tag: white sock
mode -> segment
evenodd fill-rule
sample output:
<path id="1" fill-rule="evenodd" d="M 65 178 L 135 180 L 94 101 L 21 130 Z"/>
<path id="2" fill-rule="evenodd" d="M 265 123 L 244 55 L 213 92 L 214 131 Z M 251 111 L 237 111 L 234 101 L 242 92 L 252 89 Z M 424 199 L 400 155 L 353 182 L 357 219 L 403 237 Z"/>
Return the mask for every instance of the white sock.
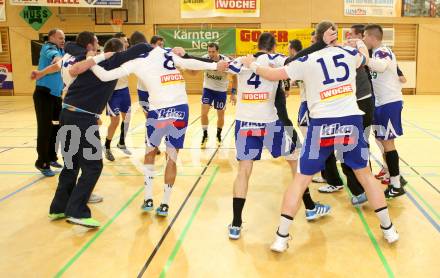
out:
<path id="1" fill-rule="evenodd" d="M 164 193 L 163 197 L 162 204 L 166 204 L 168 205 L 169 203 L 172 190 L 173 185 L 168 184 L 164 184 Z"/>
<path id="2" fill-rule="evenodd" d="M 148 164 L 144 165 L 144 200 L 153 199 L 153 189 L 154 169 L 154 165 L 152 164 Z"/>
<path id="3" fill-rule="evenodd" d="M 293 218 L 289 216 L 282 214 L 280 218 L 280 224 L 278 230 L 278 234 L 282 236 L 286 236 L 289 235 L 289 230 L 291 223 L 292 225 L 293 219 Z"/>
<path id="4" fill-rule="evenodd" d="M 382 208 L 378 208 L 380 209 L 375 210 L 376 214 L 378 217 L 380 221 L 381 225 L 382 228 L 386 228 L 390 227 L 392 223 L 391 222 L 387 206 Z"/>
<path id="5" fill-rule="evenodd" d="M 390 177 L 390 183 L 393 187 L 398 188 L 402 187 L 401 186 L 400 181 L 400 175 L 396 175 L 398 176 Z"/>

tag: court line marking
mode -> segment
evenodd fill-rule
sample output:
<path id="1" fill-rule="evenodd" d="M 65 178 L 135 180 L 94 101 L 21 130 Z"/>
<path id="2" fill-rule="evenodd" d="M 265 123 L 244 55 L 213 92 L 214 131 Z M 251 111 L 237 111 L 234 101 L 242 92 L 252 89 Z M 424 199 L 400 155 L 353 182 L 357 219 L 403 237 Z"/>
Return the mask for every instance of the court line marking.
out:
<path id="1" fill-rule="evenodd" d="M 188 201 L 192 194 L 195 190 L 201 179 L 201 177 L 199 177 L 196 181 L 191 189 L 188 193 L 187 196 L 172 220 L 163 234 L 161 238 L 150 255 L 142 268 L 139 273 L 137 277 L 139 278 L 142 277 L 145 272 L 151 263 L 168 234 L 171 230 L 172 227 L 176 221 L 181 212 Z M 218 151 L 219 151 L 219 147 L 213 153 L 211 157 L 205 167 L 201 173 L 201 175 L 203 175 L 209 167 Z M 224 137 L 225 138 L 227 137 L 230 131 L 234 125 L 236 121 L 232 121 L 232 123 L 226 133 Z"/>
<path id="2" fill-rule="evenodd" d="M 410 192 L 406 191 L 406 194 L 405 194 L 415 206 L 429 222 L 439 233 L 440 231 L 440 226 L 426 211 L 417 201 L 412 195 Z M 379 168 L 380 167 L 384 166 L 382 164 L 372 152 L 371 155 L 372 156 L 374 161 L 378 164 Z M 412 188 L 416 193 L 417 191 L 416 189 L 412 187 Z M 410 185 L 409 183 L 408 181 L 408 185 Z M 420 194 L 417 195 L 420 196 Z"/>
<path id="3" fill-rule="evenodd" d="M 195 218 L 195 217 L 204 201 L 207 194 L 207 193 L 211 187 L 217 175 L 219 170 L 219 166 L 216 166 L 213 173 L 204 189 L 204 190 L 199 199 L 192 213 L 180 235 L 162 271 L 160 274 L 160 277 L 165 277 L 167 272 L 174 260 L 185 238 L 187 233 Z"/>
<path id="4" fill-rule="evenodd" d="M 10 198 L 20 192 L 32 186 L 37 183 L 41 180 L 47 177 L 44 176 L 42 176 L 40 177 L 24 186 L 23 186 L 11 193 L 1 198 L 0 199 L 0 203 Z"/>
<path id="5" fill-rule="evenodd" d="M 440 136 L 437 135 L 432 133 L 428 130 L 414 123 L 410 122 L 406 120 L 403 120 L 403 122 L 404 122 L 419 130 L 420 131 L 429 135 L 435 139 L 440 140 Z"/>
<path id="6" fill-rule="evenodd" d="M 438 193 L 440 194 L 440 190 L 430 182 L 422 175 L 417 171 L 408 163 L 401 157 L 399 155 L 399 159 L 404 163 L 415 173 L 421 178 L 431 187 Z"/>

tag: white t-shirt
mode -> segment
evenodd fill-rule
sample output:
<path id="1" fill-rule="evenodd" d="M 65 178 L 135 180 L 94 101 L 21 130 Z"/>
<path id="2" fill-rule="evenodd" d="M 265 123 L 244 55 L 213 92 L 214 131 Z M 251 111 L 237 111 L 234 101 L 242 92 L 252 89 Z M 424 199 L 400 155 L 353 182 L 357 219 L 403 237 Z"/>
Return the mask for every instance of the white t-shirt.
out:
<path id="1" fill-rule="evenodd" d="M 57 63 L 61 69 L 62 70 L 60 70 L 64 85 L 65 85 L 63 91 L 67 92 L 67 91 L 69 87 L 73 82 L 76 78 L 76 76 L 72 77 L 69 72 L 70 68 L 71 67 L 77 62 L 75 56 L 69 55 L 71 54 L 66 53 Z"/>
<path id="2" fill-rule="evenodd" d="M 372 55 L 372 59 L 379 59 L 386 62 L 387 64 L 386 70 L 383 72 L 371 71 L 372 81 L 375 98 L 375 107 L 380 106 L 389 103 L 403 100 L 402 92 L 401 91 L 402 87 L 401 83 L 397 74 L 397 62 L 395 54 L 387 47 L 381 45 L 381 47 L 374 49 Z"/>
<path id="3" fill-rule="evenodd" d="M 147 92 L 147 88 L 145 87 L 140 79 L 138 79 L 137 86 L 137 90 L 144 91 L 142 92 Z"/>
<path id="4" fill-rule="evenodd" d="M 148 55 L 126 62 L 119 68 L 107 71 L 98 65 L 92 66 L 92 71 L 103 81 L 113 80 L 134 73 L 149 93 L 149 98 L 150 110 L 155 110 L 189 103 L 188 102 L 185 86 L 185 81 L 181 73 L 176 67 L 185 68 L 191 70 L 214 70 L 218 67 L 216 63 L 209 63 L 203 62 L 193 59 L 184 59 L 170 52 L 156 46 Z"/>
<path id="5" fill-rule="evenodd" d="M 219 92 L 226 92 L 228 88 L 229 81 L 228 76 L 228 74 L 224 72 L 214 71 L 205 71 L 204 76 L 203 88 L 205 88 Z M 224 60 L 228 62 L 230 62 L 230 60 L 227 56 L 220 55 L 220 60 Z M 209 55 L 204 55 L 203 58 L 209 58 Z"/>
<path id="6" fill-rule="evenodd" d="M 364 114 L 358 107 L 356 100 L 356 68 L 363 63 L 364 58 L 356 49 L 349 47 L 328 47 L 324 49 L 298 59 L 285 67 L 288 76 L 293 80 L 303 80 L 306 88 L 306 99 L 311 118 L 326 118 L 341 117 L 353 115 L 362 115 Z"/>
<path id="7" fill-rule="evenodd" d="M 126 77 L 123 77 L 119 79 L 115 88 L 115 90 L 118 90 L 123 89 L 128 87 L 128 83 L 129 83 L 127 75 Z"/>
<path id="8" fill-rule="evenodd" d="M 278 120 L 277 111 L 274 103 L 276 92 L 278 85 L 278 81 L 270 81 L 265 79 L 254 73 L 251 69 L 245 68 L 241 62 L 241 57 L 239 57 L 230 64 L 228 73 L 237 74 L 238 83 L 237 94 L 236 119 L 242 121 L 261 123 L 269 123 Z M 286 59 L 286 57 L 280 54 L 262 54 L 257 57 L 256 61 L 259 65 L 279 68 L 283 66 Z"/>

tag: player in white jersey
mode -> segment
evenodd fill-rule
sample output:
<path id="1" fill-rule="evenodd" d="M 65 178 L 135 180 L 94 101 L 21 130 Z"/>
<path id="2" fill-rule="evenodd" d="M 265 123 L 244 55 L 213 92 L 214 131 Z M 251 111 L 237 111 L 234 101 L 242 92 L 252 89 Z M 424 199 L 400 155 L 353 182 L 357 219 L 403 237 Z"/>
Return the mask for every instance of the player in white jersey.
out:
<path id="1" fill-rule="evenodd" d="M 229 72 L 238 75 L 238 94 L 236 112 L 235 131 L 236 157 L 239 163 L 237 176 L 234 182 L 233 199 L 233 219 L 228 228 L 230 239 L 240 239 L 242 224 L 242 212 L 246 199 L 249 181 L 254 161 L 260 161 L 263 147 L 267 148 L 273 157 L 285 156 L 293 175 L 295 175 L 297 164 L 294 155 L 296 142 L 289 138 L 282 123 L 279 119 L 275 105 L 275 99 L 278 82 L 269 81 L 261 77 L 242 65 L 241 61 L 243 57 L 239 57 L 232 62 L 229 67 Z M 259 52 L 255 55 L 258 62 L 266 66 L 283 67 L 286 57 L 279 54 L 271 54 L 275 46 L 275 37 L 270 33 L 262 33 L 258 41 Z M 330 206 L 314 203 L 314 218 L 328 214 L 330 210 Z"/>
<path id="2" fill-rule="evenodd" d="M 384 196 L 368 166 L 368 147 L 363 135 L 362 116 L 363 112 L 357 106 L 355 93 L 356 87 L 355 81 L 356 69 L 368 60 L 368 51 L 363 43 L 359 41 L 358 46 L 362 54 L 350 47 L 336 47 L 336 40 L 329 47 L 299 59 L 282 68 L 276 69 L 260 65 L 251 55 L 242 60 L 244 65 L 252 69 L 255 73 L 268 80 L 283 80 L 289 78 L 293 80 L 303 80 L 307 88 L 306 95 L 310 116 L 310 122 L 299 162 L 298 172 L 292 184 L 290 184 L 284 196 L 280 221 L 275 240 L 271 247 L 272 251 L 283 252 L 288 248 L 289 228 L 298 209 L 300 198 L 315 173 L 323 169 L 327 158 L 336 149 L 338 155 L 349 167 L 353 169 L 358 179 L 365 189 L 371 204 L 380 220 L 381 226 L 385 239 L 390 243 L 397 241 L 399 237 L 390 219 Z M 326 30 L 330 27 L 337 30 L 332 22 L 321 22 L 316 29 L 317 39 L 321 38 Z"/>
<path id="3" fill-rule="evenodd" d="M 123 78 L 119 79 L 114 91 L 106 107 L 106 114 L 110 117 L 110 121 L 105 142 L 105 148 L 104 152 L 105 156 L 110 162 L 115 160 L 114 156 L 111 151 L 111 142 L 115 132 L 119 124 L 121 118 L 122 118 L 121 127 L 120 126 L 121 131 L 119 141 L 117 145 L 118 148 L 128 155 L 132 154 L 127 148 L 125 144 L 125 135 L 127 130 L 128 130 L 130 119 L 131 100 L 128 85 L 128 76 Z M 120 39 L 123 44 L 125 51 L 129 45 L 126 35 L 123 33 L 116 33 L 114 37 Z"/>
<path id="4" fill-rule="evenodd" d="M 226 70 L 228 62 L 204 62 L 193 59 L 185 59 L 157 46 L 149 55 L 135 59 L 124 64 L 119 68 L 107 72 L 101 67 L 97 66 L 92 68 L 95 74 L 102 80 L 113 80 L 134 73 L 148 89 L 150 109 L 148 113 L 146 143 L 147 147 L 144 159 L 145 189 L 144 202 L 141 208 L 145 211 L 151 211 L 153 207 L 153 190 L 154 164 L 157 148 L 164 137 L 167 148 L 167 162 L 164 180 L 164 194 L 162 202 L 156 210 L 158 216 L 168 216 L 169 202 L 172 188 L 176 178 L 177 168 L 176 163 L 178 152 L 183 146 L 189 114 L 188 102 L 184 79 L 181 73 L 176 67 L 192 70 Z"/>
<path id="5" fill-rule="evenodd" d="M 401 90 L 402 86 L 397 73 L 397 62 L 396 57 L 393 52 L 389 48 L 382 45 L 383 31 L 380 25 L 372 25 L 365 26 L 365 32 L 364 39 L 365 43 L 372 51 L 372 57 L 368 64 L 371 71 L 372 81 L 375 98 L 375 106 L 373 126 L 376 138 L 383 147 L 384 157 L 389 170 L 390 182 L 385 192 L 386 198 L 393 198 L 406 194 L 402 186 L 400 180 L 399 158 L 394 141 L 398 137 L 403 135 L 403 131 L 401 119 L 401 114 L 403 107 L 403 98 Z"/>
<path id="6" fill-rule="evenodd" d="M 205 148 L 208 140 L 208 128 L 209 122 L 208 115 L 211 105 L 217 110 L 217 132 L 216 136 L 217 140 L 217 144 L 221 144 L 221 134 L 224 123 L 224 116 L 226 107 L 227 93 L 229 83 L 228 74 L 223 72 L 211 71 L 205 71 L 204 75 L 201 114 L 201 123 L 203 131 L 203 135 L 200 147 Z M 209 43 L 207 49 L 209 53 L 202 57 L 208 59 L 215 61 L 223 60 L 229 62 L 229 58 L 223 55 L 219 54 L 219 46 L 215 43 Z M 234 105 L 236 100 L 235 97 L 236 89 L 234 84 L 231 90 L 231 101 Z"/>

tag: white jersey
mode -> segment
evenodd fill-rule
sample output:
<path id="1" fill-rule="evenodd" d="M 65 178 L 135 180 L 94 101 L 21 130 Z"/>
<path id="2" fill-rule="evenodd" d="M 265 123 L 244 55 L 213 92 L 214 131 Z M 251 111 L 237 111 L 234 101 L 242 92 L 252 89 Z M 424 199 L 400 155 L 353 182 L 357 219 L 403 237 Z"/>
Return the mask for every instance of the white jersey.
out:
<path id="1" fill-rule="evenodd" d="M 147 89 L 145 85 L 144 87 L 144 85 L 140 79 L 138 79 L 137 86 L 137 90 L 145 92 L 147 92 Z"/>
<path id="2" fill-rule="evenodd" d="M 159 47 L 157 47 L 147 55 L 127 62 L 119 68 L 107 71 L 98 65 L 92 67 L 92 71 L 103 81 L 113 80 L 134 73 L 149 93 L 149 98 L 150 110 L 155 110 L 189 103 L 188 102 L 185 85 L 185 81 L 181 73 L 176 67 L 185 68 L 191 70 L 213 70 L 217 68 L 217 64 L 203 62 L 193 59 L 184 59 L 174 54 Z"/>
<path id="3" fill-rule="evenodd" d="M 70 69 L 77 61 L 75 57 L 67 53 L 57 62 L 59 66 L 61 70 L 60 70 L 64 85 L 64 87 L 63 91 L 67 92 L 67 91 L 69 87 L 73 82 L 76 78 L 76 76 L 74 77 L 70 75 L 69 71 Z"/>
<path id="4" fill-rule="evenodd" d="M 252 72 L 252 70 L 245 68 L 241 62 L 241 56 L 232 62 L 229 67 L 229 72 L 233 74 L 237 74 L 238 84 L 237 93 L 236 120 L 259 123 L 269 123 L 278 120 L 277 111 L 274 102 L 279 81 L 269 81 Z M 262 54 L 257 57 L 256 61 L 260 66 L 283 67 L 286 57 L 279 54 Z"/>
<path id="5" fill-rule="evenodd" d="M 229 81 L 228 76 L 228 74 L 224 72 L 214 71 L 205 71 L 204 76 L 203 88 L 205 88 L 219 92 L 226 92 L 228 88 Z M 224 60 L 228 62 L 230 62 L 230 60 L 227 56 L 220 55 L 220 60 Z M 204 55 L 203 58 L 207 58 L 208 60 L 209 56 L 208 55 Z"/>
<path id="6" fill-rule="evenodd" d="M 297 82 L 300 92 L 300 101 L 301 103 L 307 101 L 306 96 L 305 85 L 303 81 L 300 80 L 298 81 Z"/>
<path id="7" fill-rule="evenodd" d="M 127 88 L 129 83 L 128 78 L 128 76 L 124 77 L 123 77 L 119 79 L 115 88 L 115 90 L 118 90 L 122 89 Z"/>
<path id="8" fill-rule="evenodd" d="M 397 62 L 395 54 L 387 47 L 381 45 L 381 47 L 374 49 L 372 55 L 372 59 L 379 59 L 386 62 L 387 64 L 386 70 L 383 72 L 371 71 L 372 81 L 375 98 L 375 107 L 380 106 L 389 103 L 403 100 L 402 92 L 401 91 L 402 87 L 401 83 L 397 74 Z"/>
<path id="9" fill-rule="evenodd" d="M 364 57 L 356 49 L 349 47 L 328 47 L 309 55 L 299 58 L 285 67 L 288 76 L 293 80 L 303 80 L 306 87 L 306 99 L 311 118 L 330 118 L 364 114 L 358 107 L 356 100 L 356 68 L 364 61 Z"/>

